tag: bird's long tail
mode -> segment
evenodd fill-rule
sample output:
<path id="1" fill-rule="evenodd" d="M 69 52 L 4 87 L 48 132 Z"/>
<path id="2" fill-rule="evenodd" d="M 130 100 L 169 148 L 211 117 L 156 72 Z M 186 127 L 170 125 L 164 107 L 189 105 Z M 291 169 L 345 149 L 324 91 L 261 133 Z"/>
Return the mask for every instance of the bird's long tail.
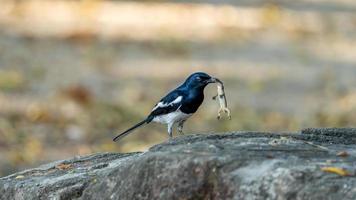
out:
<path id="1" fill-rule="evenodd" d="M 115 141 L 115 142 L 119 140 L 127 135 L 132 131 L 137 128 L 145 124 L 145 123 L 149 123 L 151 121 L 148 118 L 138 123 L 132 127 L 122 133 L 118 135 L 114 138 L 113 137 L 113 141 Z"/>

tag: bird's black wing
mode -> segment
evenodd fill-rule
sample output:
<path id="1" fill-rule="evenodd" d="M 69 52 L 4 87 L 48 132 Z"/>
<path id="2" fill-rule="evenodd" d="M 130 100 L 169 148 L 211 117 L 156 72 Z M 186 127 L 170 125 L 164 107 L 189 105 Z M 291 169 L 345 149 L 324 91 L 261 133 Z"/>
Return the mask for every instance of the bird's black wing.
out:
<path id="1" fill-rule="evenodd" d="M 179 109 L 182 105 L 183 95 L 182 91 L 176 90 L 174 90 L 168 94 L 157 103 L 153 109 L 148 117 L 142 121 L 125 131 L 116 136 L 116 137 L 112 140 L 117 141 L 125 136 L 135 129 L 147 123 L 150 123 L 153 119 L 155 117 L 163 114 L 167 114 L 175 111 Z"/>
<path id="2" fill-rule="evenodd" d="M 174 90 L 168 94 L 158 102 L 152 110 L 148 118 L 150 122 L 155 116 L 157 116 L 170 113 L 175 111 L 179 109 L 182 105 L 182 104 L 184 97 L 183 93 L 179 90 Z"/>

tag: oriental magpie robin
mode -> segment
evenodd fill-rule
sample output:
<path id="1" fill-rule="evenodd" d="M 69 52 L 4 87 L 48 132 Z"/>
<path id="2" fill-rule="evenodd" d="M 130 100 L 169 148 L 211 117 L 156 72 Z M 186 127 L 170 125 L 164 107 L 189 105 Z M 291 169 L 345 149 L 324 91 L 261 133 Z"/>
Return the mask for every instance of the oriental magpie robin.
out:
<path id="1" fill-rule="evenodd" d="M 145 124 L 152 122 L 156 122 L 168 125 L 168 132 L 170 139 L 172 136 L 172 130 L 174 123 L 179 123 L 177 128 L 179 133 L 183 134 L 183 127 L 184 123 L 191 115 L 195 113 L 204 100 L 204 88 L 210 83 L 220 82 L 219 79 L 212 77 L 205 73 L 201 72 L 197 72 L 192 74 L 187 78 L 183 84 L 169 93 L 158 102 L 147 117 L 147 118 L 115 137 L 112 141 L 116 141 L 127 135 L 132 131 L 137 128 Z"/>

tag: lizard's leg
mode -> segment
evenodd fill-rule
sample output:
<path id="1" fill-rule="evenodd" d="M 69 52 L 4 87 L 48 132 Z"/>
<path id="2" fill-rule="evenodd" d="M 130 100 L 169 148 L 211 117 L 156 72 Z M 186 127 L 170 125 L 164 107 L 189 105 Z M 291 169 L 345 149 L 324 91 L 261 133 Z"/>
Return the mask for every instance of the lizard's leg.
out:
<path id="1" fill-rule="evenodd" d="M 217 120 L 218 118 L 218 121 L 221 117 L 221 112 L 224 111 L 220 108 L 218 112 Z"/>

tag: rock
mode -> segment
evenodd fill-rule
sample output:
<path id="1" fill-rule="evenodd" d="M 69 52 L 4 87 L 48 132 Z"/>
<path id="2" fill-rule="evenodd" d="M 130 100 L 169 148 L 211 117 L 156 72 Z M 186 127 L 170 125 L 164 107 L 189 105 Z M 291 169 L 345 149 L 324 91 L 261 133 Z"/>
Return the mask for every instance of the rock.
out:
<path id="1" fill-rule="evenodd" d="M 297 133 L 238 132 L 219 134 L 182 136 L 152 147 L 146 152 L 129 153 L 125 154 L 115 153 L 102 153 L 55 162 L 8 176 L 0 179 L 0 199 L 111 199 L 248 199 L 356 199 L 356 129 L 348 129 L 306 129 Z M 322 167 L 333 167 L 346 170 L 351 176 L 343 176 L 333 173 L 322 171 Z M 336 155 L 341 151 L 346 151 L 348 156 L 342 157 Z"/>

